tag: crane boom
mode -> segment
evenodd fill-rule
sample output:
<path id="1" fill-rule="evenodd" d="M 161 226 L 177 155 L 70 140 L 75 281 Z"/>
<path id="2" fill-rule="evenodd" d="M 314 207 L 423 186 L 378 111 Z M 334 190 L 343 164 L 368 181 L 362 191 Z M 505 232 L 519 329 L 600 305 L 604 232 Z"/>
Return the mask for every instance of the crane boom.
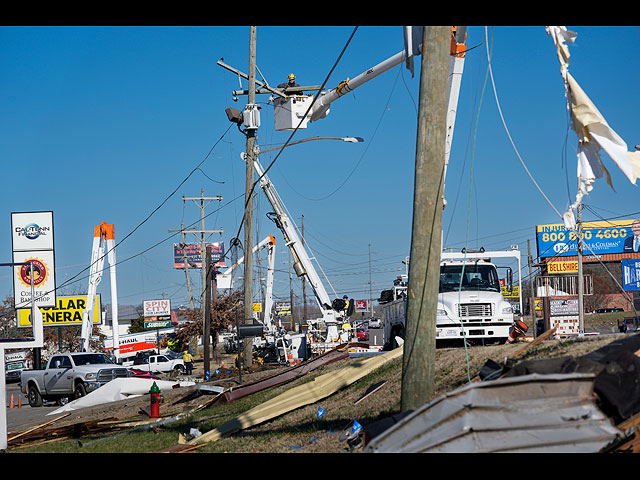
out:
<path id="1" fill-rule="evenodd" d="M 273 303 L 273 280 L 275 264 L 275 247 L 276 243 L 275 238 L 271 235 L 268 236 L 252 248 L 252 252 L 255 252 L 262 248 L 268 249 L 268 267 L 266 280 L 265 297 L 264 317 L 263 321 L 269 332 L 273 329 L 272 311 Z M 217 288 L 227 289 L 233 287 L 232 278 L 232 273 L 244 260 L 244 256 L 239 259 L 230 267 L 216 276 Z"/>
<path id="2" fill-rule="evenodd" d="M 334 101 L 392 68 L 400 64 L 412 56 L 412 52 L 404 49 L 391 57 L 368 69 L 353 79 L 347 79 L 341 82 L 337 87 L 319 95 L 310 114 L 310 121 L 313 122 L 325 118 L 328 113 L 330 104 Z M 460 27 L 452 26 L 451 54 L 450 75 L 450 101 L 454 96 L 455 100 L 454 110 L 457 104 L 459 85 L 459 77 L 461 76 L 464 59 L 464 55 L 466 35 L 466 27 Z M 421 49 L 421 45 L 415 50 L 419 52 Z M 455 112 L 452 120 L 455 121 Z"/>
<path id="3" fill-rule="evenodd" d="M 265 172 L 257 157 L 254 155 L 254 167 L 260 179 L 260 186 L 273 209 L 272 219 L 283 234 L 285 242 L 292 255 L 294 263 L 294 269 L 298 277 L 305 277 L 313 291 L 325 323 L 336 323 L 338 314 L 331 308 L 331 301 L 290 219 L 283 205 L 278 196 L 273 184 Z"/>
<path id="4" fill-rule="evenodd" d="M 86 309 L 83 313 L 83 317 L 81 333 L 81 351 L 90 352 L 89 340 L 93 326 L 92 322 L 94 317 L 93 312 L 95 308 L 95 302 L 97 287 L 102 278 L 102 271 L 104 266 L 105 248 L 107 249 L 107 257 L 109 264 L 111 287 L 111 303 L 114 353 L 117 359 L 120 355 L 119 348 L 118 303 L 117 296 L 115 245 L 114 225 L 103 221 L 101 225 L 97 225 L 94 230 L 94 236 L 92 250 Z"/>

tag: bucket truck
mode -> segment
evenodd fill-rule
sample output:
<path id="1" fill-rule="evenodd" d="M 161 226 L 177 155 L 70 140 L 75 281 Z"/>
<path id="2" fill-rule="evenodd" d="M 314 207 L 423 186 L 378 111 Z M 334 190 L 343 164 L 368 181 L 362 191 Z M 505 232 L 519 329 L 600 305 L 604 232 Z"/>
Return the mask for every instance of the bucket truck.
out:
<path id="1" fill-rule="evenodd" d="M 307 341 L 310 345 L 312 353 L 321 353 L 334 347 L 340 343 L 349 341 L 351 328 L 345 325 L 344 311 L 335 310 L 327 293 L 288 214 L 271 181 L 264 170 L 256 155 L 254 155 L 254 167 L 259 178 L 259 185 L 273 209 L 268 215 L 282 233 L 286 244 L 290 251 L 293 259 L 293 267 L 298 277 L 304 277 L 311 287 L 322 316 L 321 318 L 309 322 L 312 327 Z M 243 160 L 247 158 L 246 154 L 242 154 Z"/>

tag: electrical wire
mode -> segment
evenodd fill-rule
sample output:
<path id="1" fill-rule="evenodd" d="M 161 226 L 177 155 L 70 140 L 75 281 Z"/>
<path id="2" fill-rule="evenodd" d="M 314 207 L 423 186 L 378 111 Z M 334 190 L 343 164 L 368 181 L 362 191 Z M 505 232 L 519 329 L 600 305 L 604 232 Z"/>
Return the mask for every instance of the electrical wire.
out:
<path id="1" fill-rule="evenodd" d="M 534 179 L 521 157 L 517 149 L 506 124 L 500 105 L 497 93 L 494 79 L 491 66 L 491 56 L 488 49 L 488 41 L 486 42 L 488 66 L 488 70 L 492 85 L 496 104 L 503 126 L 516 155 L 530 179 L 543 197 L 562 220 L 563 216 L 555 207 Z M 485 25 L 485 39 L 488 38 L 487 28 Z"/>
<path id="2" fill-rule="evenodd" d="M 226 135 L 232 126 L 230 125 L 215 143 L 201 162 L 195 167 L 189 173 L 167 197 L 153 210 L 132 230 L 102 256 L 70 278 L 46 293 L 50 293 L 58 290 L 70 284 L 90 277 L 90 274 L 83 277 L 79 277 L 82 273 L 90 269 L 94 264 L 99 262 L 105 258 L 110 252 L 118 247 L 151 218 L 179 189 L 204 163 L 210 156 L 217 145 Z M 123 260 L 116 262 L 116 265 L 123 263 L 145 253 L 177 235 L 173 234 L 168 237 L 160 241 L 148 248 Z M 225 206 L 235 200 L 241 197 L 237 197 L 230 202 L 226 202 Z M 198 220 L 187 226 L 195 225 L 200 220 Z M 19 308 L 17 305 L 15 308 Z M 216 212 L 211 212 L 211 214 Z"/>

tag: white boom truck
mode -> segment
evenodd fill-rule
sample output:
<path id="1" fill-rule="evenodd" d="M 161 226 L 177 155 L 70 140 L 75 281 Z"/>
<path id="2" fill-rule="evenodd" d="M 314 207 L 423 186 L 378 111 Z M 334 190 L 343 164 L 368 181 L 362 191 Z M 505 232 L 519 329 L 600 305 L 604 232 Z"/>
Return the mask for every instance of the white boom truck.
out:
<path id="1" fill-rule="evenodd" d="M 505 343 L 509 337 L 514 320 L 513 309 L 510 303 L 502 296 L 496 259 L 516 259 L 518 264 L 518 279 L 521 278 L 521 262 L 519 249 L 507 251 L 443 252 L 441 256 L 439 289 L 436 316 L 436 344 L 443 344 L 450 340 L 465 341 L 470 344 Z M 393 348 L 396 335 L 404 339 L 406 315 L 406 287 L 398 281 L 392 293 L 388 293 L 387 303 L 382 304 L 384 336 L 388 348 Z M 507 283 L 511 283 L 512 274 L 509 266 L 507 273 Z M 520 307 L 523 302 L 520 294 Z"/>

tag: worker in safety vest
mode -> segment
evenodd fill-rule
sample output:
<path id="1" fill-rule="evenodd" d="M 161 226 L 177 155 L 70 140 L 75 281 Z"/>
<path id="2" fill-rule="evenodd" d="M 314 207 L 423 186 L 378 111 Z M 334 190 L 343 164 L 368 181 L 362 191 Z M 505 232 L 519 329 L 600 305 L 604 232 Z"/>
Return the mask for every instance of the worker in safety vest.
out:
<path id="1" fill-rule="evenodd" d="M 343 297 L 345 314 L 349 315 L 349 309 L 350 301 L 347 295 L 344 295 Z"/>
<path id="2" fill-rule="evenodd" d="M 191 375 L 193 370 L 193 359 L 192 355 L 187 350 L 184 351 L 183 359 L 185 366 L 187 375 Z"/>

